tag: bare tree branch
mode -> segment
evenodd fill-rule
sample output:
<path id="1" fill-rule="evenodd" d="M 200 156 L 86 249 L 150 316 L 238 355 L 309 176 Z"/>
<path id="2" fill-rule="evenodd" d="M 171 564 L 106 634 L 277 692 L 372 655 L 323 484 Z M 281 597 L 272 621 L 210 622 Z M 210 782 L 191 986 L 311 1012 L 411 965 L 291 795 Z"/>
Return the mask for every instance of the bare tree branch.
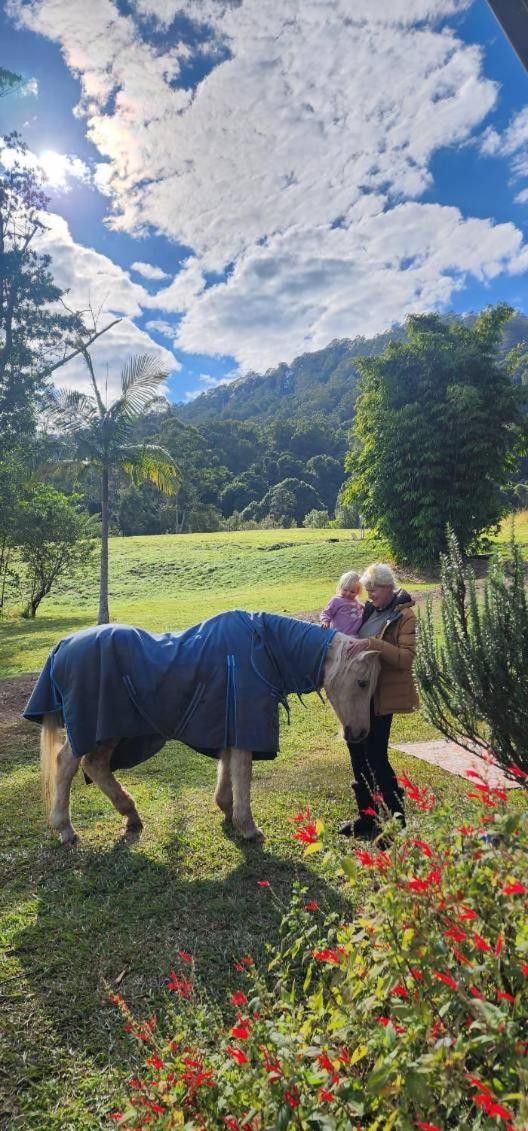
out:
<path id="1" fill-rule="evenodd" d="M 121 318 L 116 318 L 104 328 L 90 336 L 87 342 L 80 343 L 72 352 L 53 364 L 48 366 L 36 375 L 36 380 L 41 380 L 48 376 L 54 371 L 67 363 L 79 354 L 87 350 L 93 343 L 97 339 L 122 320 Z"/>

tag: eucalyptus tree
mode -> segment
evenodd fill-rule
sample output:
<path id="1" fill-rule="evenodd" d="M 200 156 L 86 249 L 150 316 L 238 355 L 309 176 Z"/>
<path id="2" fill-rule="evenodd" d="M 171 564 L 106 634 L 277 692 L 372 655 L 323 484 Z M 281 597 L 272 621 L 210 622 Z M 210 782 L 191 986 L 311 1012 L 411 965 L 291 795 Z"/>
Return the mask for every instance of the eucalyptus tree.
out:
<path id="1" fill-rule="evenodd" d="M 181 479 L 179 469 L 166 449 L 155 443 L 134 444 L 134 429 L 140 417 L 160 399 L 160 388 L 166 377 L 153 355 L 137 355 L 128 360 L 122 368 L 120 378 L 120 396 L 108 405 L 105 401 L 95 375 L 92 359 L 88 350 L 82 350 L 94 395 L 89 395 L 77 390 L 53 389 L 49 391 L 45 407 L 45 415 L 53 430 L 58 433 L 62 459 L 97 468 L 100 478 L 101 531 L 99 623 L 107 623 L 109 619 L 108 586 L 109 568 L 109 498 L 111 473 L 118 470 L 124 472 L 135 485 L 150 481 L 164 494 L 172 495 Z"/>

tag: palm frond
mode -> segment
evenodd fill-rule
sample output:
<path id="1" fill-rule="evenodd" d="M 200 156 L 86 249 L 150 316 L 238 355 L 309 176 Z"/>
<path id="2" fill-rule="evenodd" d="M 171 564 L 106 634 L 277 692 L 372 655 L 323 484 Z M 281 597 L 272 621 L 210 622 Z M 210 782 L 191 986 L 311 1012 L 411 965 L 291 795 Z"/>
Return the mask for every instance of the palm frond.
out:
<path id="1" fill-rule="evenodd" d="M 48 389 L 42 401 L 42 414 L 45 420 L 65 433 L 72 433 L 82 429 L 90 428 L 98 418 L 96 403 L 93 398 L 74 389 Z"/>
<path id="2" fill-rule="evenodd" d="M 131 446 L 122 450 L 120 460 L 121 467 L 131 478 L 136 487 L 148 481 L 153 483 L 162 493 L 169 495 L 174 494 L 176 488 L 181 481 L 181 472 L 168 451 L 157 444 L 145 444 L 140 446 Z"/>
<path id="3" fill-rule="evenodd" d="M 132 356 L 124 366 L 121 373 L 121 397 L 111 407 L 109 414 L 115 417 L 120 416 L 132 421 L 138 418 L 153 401 L 159 399 L 159 389 L 167 377 L 166 372 L 161 369 L 159 364 L 158 355 L 145 354 Z"/>

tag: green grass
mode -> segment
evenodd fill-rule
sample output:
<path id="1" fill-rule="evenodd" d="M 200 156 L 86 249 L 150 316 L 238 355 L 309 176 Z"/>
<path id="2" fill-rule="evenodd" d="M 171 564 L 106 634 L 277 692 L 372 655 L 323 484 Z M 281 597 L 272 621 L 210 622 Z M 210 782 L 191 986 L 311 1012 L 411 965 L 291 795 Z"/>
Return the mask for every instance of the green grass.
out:
<path id="1" fill-rule="evenodd" d="M 212 802 L 215 763 L 171 742 L 155 759 L 119 776 L 137 802 L 146 826 L 141 841 L 129 848 L 121 841 L 121 822 L 101 793 L 77 777 L 73 792 L 73 818 L 82 842 L 72 849 L 61 848 L 43 824 L 37 770 L 37 728 L 22 722 L 9 729 L 0 723 L 0 900 L 0 1010 L 3 1033 L 0 1061 L 0 1127 L 14 1131 L 93 1131 L 108 1125 L 104 1114 L 120 1102 L 128 1077 L 138 1068 L 137 1053 L 107 995 L 118 986 L 134 1010 L 147 1017 L 163 1007 L 165 979 L 181 947 L 193 953 L 199 990 L 222 1004 L 235 984 L 232 959 L 249 952 L 258 960 L 277 938 L 281 913 L 295 879 L 301 879 L 322 908 L 353 909 L 362 894 L 324 879 L 317 856 L 303 860 L 288 818 L 308 803 L 333 831 L 351 813 L 349 761 L 331 710 L 312 695 L 304 708 L 294 703 L 291 727 L 282 726 L 282 750 L 276 762 L 256 764 L 253 797 L 255 817 L 268 834 L 264 847 L 247 846 L 225 832 Z M 113 540 L 111 548 L 111 611 L 114 619 L 134 622 L 155 630 L 184 627 L 222 609 L 239 606 L 291 613 L 319 608 L 333 592 L 340 573 L 387 554 L 379 543 L 352 541 L 347 531 L 276 531 Z M 97 606 L 96 575 L 81 589 L 66 585 L 43 605 L 36 622 L 6 621 L 0 629 L 3 674 L 37 670 L 50 647 L 65 633 L 93 622 Z M 423 763 L 395 754 L 395 766 L 452 803 L 454 815 L 465 813 L 465 782 Z M 393 742 L 432 737 L 434 733 L 419 715 L 394 719 Z M 426 834 L 428 814 L 411 817 L 411 828 Z M 256 885 L 259 878 L 270 879 L 277 899 Z"/>

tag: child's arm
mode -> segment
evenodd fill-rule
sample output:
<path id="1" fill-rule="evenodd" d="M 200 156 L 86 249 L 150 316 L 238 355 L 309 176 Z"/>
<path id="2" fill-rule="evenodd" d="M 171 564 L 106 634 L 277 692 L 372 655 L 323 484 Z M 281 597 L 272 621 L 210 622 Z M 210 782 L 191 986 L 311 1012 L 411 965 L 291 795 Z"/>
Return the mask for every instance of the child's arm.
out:
<path id="1" fill-rule="evenodd" d="M 320 615 L 320 622 L 322 627 L 326 628 L 330 627 L 332 618 L 335 612 L 336 599 L 335 597 L 330 600 L 325 608 Z"/>

